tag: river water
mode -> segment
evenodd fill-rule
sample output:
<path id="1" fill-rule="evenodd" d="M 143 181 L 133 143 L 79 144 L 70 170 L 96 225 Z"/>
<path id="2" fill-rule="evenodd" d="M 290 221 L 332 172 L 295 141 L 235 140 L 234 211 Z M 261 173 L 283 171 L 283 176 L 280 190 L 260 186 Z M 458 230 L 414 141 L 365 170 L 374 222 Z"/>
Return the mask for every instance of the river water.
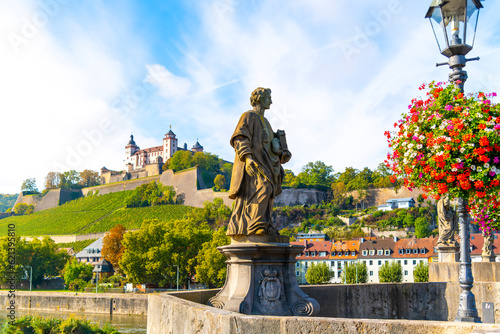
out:
<path id="1" fill-rule="evenodd" d="M 79 318 L 84 318 L 101 324 L 101 325 L 107 322 L 111 323 L 120 333 L 129 334 L 133 334 L 146 333 L 147 329 L 147 315 L 120 315 L 98 314 L 82 313 L 60 312 L 32 311 L 24 310 L 16 310 L 16 317 L 18 318 L 26 314 L 37 315 L 45 317 L 55 317 L 66 318 L 73 315 Z M 0 324 L 3 324 L 7 319 L 6 317 L 8 313 L 4 308 L 0 312 Z"/>

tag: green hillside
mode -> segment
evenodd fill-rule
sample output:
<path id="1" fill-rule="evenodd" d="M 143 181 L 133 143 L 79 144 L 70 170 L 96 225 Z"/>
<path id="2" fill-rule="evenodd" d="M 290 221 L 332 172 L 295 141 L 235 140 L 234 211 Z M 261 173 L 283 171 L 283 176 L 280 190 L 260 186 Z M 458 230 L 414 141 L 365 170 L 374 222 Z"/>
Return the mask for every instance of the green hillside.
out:
<path id="1" fill-rule="evenodd" d="M 182 218 L 192 207 L 181 205 L 167 205 L 137 208 L 124 208 L 124 200 L 133 191 L 123 191 L 104 195 L 80 198 L 66 203 L 58 207 L 38 212 L 25 216 L 15 216 L 0 220 L 0 236 L 7 235 L 7 224 L 15 224 L 17 235 L 24 236 L 79 234 L 108 231 L 117 224 L 121 224 L 128 229 L 138 229 L 144 219 L 156 218 L 165 220 Z"/>

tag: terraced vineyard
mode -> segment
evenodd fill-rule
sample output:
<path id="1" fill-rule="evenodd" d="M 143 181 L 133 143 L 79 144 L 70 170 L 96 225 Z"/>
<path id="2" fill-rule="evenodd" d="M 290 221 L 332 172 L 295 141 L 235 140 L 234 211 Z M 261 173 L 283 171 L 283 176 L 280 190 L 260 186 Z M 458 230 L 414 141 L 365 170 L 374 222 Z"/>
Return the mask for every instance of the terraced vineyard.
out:
<path id="1" fill-rule="evenodd" d="M 181 218 L 193 208 L 188 206 L 178 205 L 171 205 L 125 209 L 124 200 L 132 191 L 124 191 L 100 196 L 94 196 L 82 198 L 68 202 L 58 207 L 31 214 L 26 216 L 15 216 L 0 220 L 0 236 L 6 236 L 9 224 L 15 224 L 16 234 L 20 236 L 79 234 L 108 231 L 117 224 L 122 224 L 128 229 L 138 228 L 144 219 L 155 218 L 165 220 Z"/>
<path id="2" fill-rule="evenodd" d="M 65 243 L 59 243 L 57 244 L 59 248 L 73 248 L 75 251 L 77 253 L 81 251 L 86 247 L 98 239 L 88 239 L 86 240 L 82 240 L 73 242 Z"/>

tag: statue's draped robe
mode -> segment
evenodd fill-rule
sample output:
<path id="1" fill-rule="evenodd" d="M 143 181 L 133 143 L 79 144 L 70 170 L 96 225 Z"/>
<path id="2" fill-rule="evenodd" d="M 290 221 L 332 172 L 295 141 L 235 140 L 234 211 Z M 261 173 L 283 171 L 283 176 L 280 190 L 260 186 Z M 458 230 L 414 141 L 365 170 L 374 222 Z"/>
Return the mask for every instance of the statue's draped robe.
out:
<path id="1" fill-rule="evenodd" d="M 227 235 L 249 235 L 254 233 L 273 235 L 279 234 L 272 224 L 272 214 L 274 198 L 282 192 L 281 185 L 284 175 L 280 162 L 280 157 L 272 151 L 271 142 L 275 135 L 267 119 L 252 111 L 247 111 L 240 118 L 230 142 L 236 153 L 229 193 L 229 197 L 235 200 L 234 210 L 229 222 Z M 249 153 L 258 166 L 259 174 L 251 176 L 245 171 L 245 157 Z"/>
<path id="2" fill-rule="evenodd" d="M 441 243 L 447 244 L 448 243 L 454 243 L 454 239 L 453 234 L 458 227 L 458 223 L 456 215 L 454 210 L 450 207 L 446 208 L 444 199 L 443 198 L 438 201 L 437 206 L 438 217 L 439 223 L 439 235 L 438 244 Z"/>

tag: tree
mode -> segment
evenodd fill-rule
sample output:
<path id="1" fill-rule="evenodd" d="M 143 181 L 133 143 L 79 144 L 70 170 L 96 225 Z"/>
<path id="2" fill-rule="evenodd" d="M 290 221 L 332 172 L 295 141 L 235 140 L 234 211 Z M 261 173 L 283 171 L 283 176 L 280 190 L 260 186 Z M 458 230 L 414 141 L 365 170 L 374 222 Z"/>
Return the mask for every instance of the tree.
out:
<path id="1" fill-rule="evenodd" d="M 95 186 L 100 184 L 100 180 L 99 173 L 96 171 L 85 169 L 84 171 L 80 172 L 79 176 L 80 178 L 80 185 L 83 187 L 90 187 Z"/>
<path id="2" fill-rule="evenodd" d="M 132 194 L 127 197 L 124 202 L 127 208 L 134 207 L 141 207 L 153 205 L 174 204 L 176 201 L 176 192 L 172 186 L 166 186 L 161 184 L 154 181 L 149 182 L 151 183 L 141 185 L 133 190 Z"/>
<path id="3" fill-rule="evenodd" d="M 79 291 L 85 287 L 85 283 L 90 281 L 92 279 L 94 267 L 90 263 L 80 262 L 74 258 L 73 258 L 67 262 L 62 271 L 65 283 L 71 291 Z"/>
<path id="4" fill-rule="evenodd" d="M 173 285 L 176 281 L 176 269 L 174 265 L 179 266 L 180 281 L 186 282 L 195 275 L 196 257 L 204 242 L 210 241 L 213 231 L 206 223 L 196 224 L 191 219 L 185 219 L 165 222 L 154 220 L 145 220 L 139 230 L 125 234 L 122 243 L 125 249 L 122 258 L 119 262 L 120 269 L 135 283 L 152 283 L 160 286 Z"/>
<path id="5" fill-rule="evenodd" d="M 37 193 L 39 192 L 37 187 L 36 184 L 36 179 L 34 178 L 31 178 L 24 180 L 21 187 L 21 191 L 27 192 L 30 193 Z"/>
<path id="6" fill-rule="evenodd" d="M 424 238 L 429 236 L 431 232 L 431 228 L 430 228 L 426 218 L 420 217 L 415 220 L 415 236 L 418 238 Z"/>
<path id="7" fill-rule="evenodd" d="M 310 162 L 303 167 L 302 171 L 299 175 L 300 181 L 305 184 L 310 185 L 320 185 L 330 187 L 333 180 L 333 168 L 320 161 Z"/>
<path id="8" fill-rule="evenodd" d="M 391 283 L 389 282 L 395 283 L 402 282 L 403 277 L 402 272 L 402 267 L 400 263 L 395 261 L 393 262 L 387 262 L 383 264 L 379 271 L 379 282 L 382 283 Z"/>
<path id="9" fill-rule="evenodd" d="M 229 163 L 224 163 L 221 168 L 220 170 L 230 178 L 231 178 L 232 174 L 233 164 Z"/>
<path id="10" fill-rule="evenodd" d="M 57 172 L 49 172 L 45 178 L 45 183 L 44 185 L 45 189 L 55 189 L 59 187 L 60 185 L 61 178 L 61 174 Z"/>
<path id="11" fill-rule="evenodd" d="M 119 262 L 122 257 L 124 249 L 122 243 L 123 237 L 126 231 L 125 226 L 118 224 L 110 230 L 109 234 L 105 235 L 103 239 L 102 257 L 111 263 L 115 272 L 120 272 Z"/>
<path id="12" fill-rule="evenodd" d="M 17 215 L 28 215 L 34 212 L 34 205 L 30 204 L 29 205 L 24 203 L 19 203 L 15 205 L 13 209 L 14 209 L 14 213 Z"/>
<path id="13" fill-rule="evenodd" d="M 79 186 L 80 178 L 80 174 L 75 170 L 69 170 L 71 171 L 66 171 L 62 173 L 60 173 L 60 180 L 59 187 L 62 189 L 71 189 L 78 188 Z"/>
<path id="14" fill-rule="evenodd" d="M 175 171 L 183 170 L 194 166 L 193 156 L 191 152 L 182 150 L 174 153 L 172 157 L 167 161 L 167 168 L 171 169 Z"/>
<path id="15" fill-rule="evenodd" d="M 225 175 L 219 174 L 215 177 L 214 182 L 215 186 L 214 186 L 216 191 L 225 191 L 226 181 Z"/>
<path id="16" fill-rule="evenodd" d="M 27 241 L 18 237 L 8 237 L 16 240 L 10 240 L 6 237 L 0 238 L 0 280 L 4 282 L 7 280 L 8 276 L 4 269 L 9 268 L 8 248 L 15 248 L 16 254 L 16 261 L 13 269 L 20 275 L 24 275 L 28 269 L 28 265 L 32 267 L 33 284 L 40 284 L 45 276 L 57 276 L 63 268 L 69 257 L 67 253 L 63 251 L 59 251 L 58 247 L 50 237 L 46 236 L 41 240 L 35 238 L 31 241 Z"/>
<path id="17" fill-rule="evenodd" d="M 207 171 L 218 172 L 220 169 L 220 160 L 218 156 L 210 153 L 208 152 L 196 152 L 193 157 L 193 165 L 197 165 L 201 168 Z"/>
<path id="18" fill-rule="evenodd" d="M 218 288 L 222 287 L 225 281 L 227 273 L 227 266 L 226 262 L 227 258 L 218 251 L 217 247 L 228 245 L 230 242 L 230 238 L 226 234 L 226 227 L 220 227 L 212 236 L 212 240 L 203 244 L 202 248 L 197 256 L 196 277 L 197 280 L 211 288 Z"/>
<path id="19" fill-rule="evenodd" d="M 188 216 L 196 223 L 207 223 L 211 226 L 218 226 L 227 225 L 232 212 L 231 208 L 225 205 L 222 198 L 215 198 L 213 202 L 205 201 L 203 204 L 203 208 L 193 208 Z"/>
<path id="20" fill-rule="evenodd" d="M 366 264 L 361 262 L 355 263 L 348 263 L 344 268 L 342 275 L 342 282 L 349 284 L 366 283 L 368 280 L 368 273 Z"/>
<path id="21" fill-rule="evenodd" d="M 317 264 L 313 263 L 306 273 L 305 278 L 309 284 L 325 284 L 329 283 L 332 278 L 334 274 L 326 263 L 322 262 Z"/>
<path id="22" fill-rule="evenodd" d="M 429 280 L 429 271 L 428 264 L 423 263 L 425 262 L 421 262 L 414 267 L 413 276 L 414 278 L 414 282 L 428 282 Z"/>

